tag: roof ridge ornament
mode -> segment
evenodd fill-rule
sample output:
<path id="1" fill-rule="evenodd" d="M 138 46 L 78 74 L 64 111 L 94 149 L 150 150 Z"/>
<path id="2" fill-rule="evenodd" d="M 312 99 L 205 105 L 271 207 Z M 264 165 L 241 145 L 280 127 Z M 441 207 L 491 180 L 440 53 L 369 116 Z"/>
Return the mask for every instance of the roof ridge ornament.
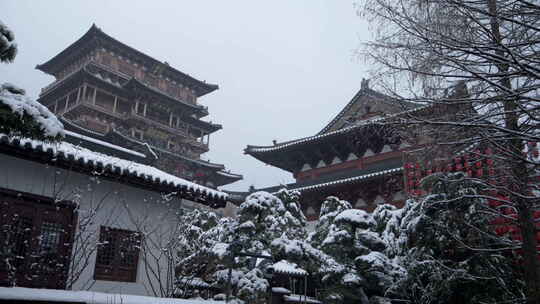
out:
<path id="1" fill-rule="evenodd" d="M 362 77 L 361 86 L 361 90 L 369 89 L 369 81 L 371 80 L 363 78 Z"/>

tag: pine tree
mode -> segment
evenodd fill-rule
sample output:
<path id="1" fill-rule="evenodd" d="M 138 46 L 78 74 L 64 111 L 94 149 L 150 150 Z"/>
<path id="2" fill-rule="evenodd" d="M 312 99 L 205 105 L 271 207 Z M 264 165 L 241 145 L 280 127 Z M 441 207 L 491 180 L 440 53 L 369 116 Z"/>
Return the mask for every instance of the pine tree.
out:
<path id="1" fill-rule="evenodd" d="M 0 20 L 0 62 L 7 62 L 5 63 L 11 62 L 14 60 L 17 53 L 17 45 L 14 40 L 15 38 L 13 32 L 4 24 Z"/>
<path id="2" fill-rule="evenodd" d="M 362 210 L 352 209 L 350 204 L 335 197 L 328 197 L 322 205 L 321 209 L 320 220 L 310 238 L 312 245 L 334 261 L 334 267 L 328 268 L 321 267 L 319 272 L 321 281 L 327 288 L 324 295 L 326 303 L 361 303 L 366 304 L 372 302 L 383 303 L 389 300 L 383 297 L 386 291 L 394 281 L 392 274 L 397 267 L 386 256 L 383 252 L 387 247 L 376 231 L 377 223 L 370 214 Z"/>
<path id="3" fill-rule="evenodd" d="M 401 265 L 406 272 L 388 293 L 397 298 L 405 299 L 413 303 L 503 303 L 522 302 L 524 287 L 521 275 L 516 270 L 516 256 L 511 249 L 515 246 L 512 241 L 496 234 L 492 223 L 499 214 L 478 194 L 485 186 L 480 182 L 465 178 L 463 173 L 444 175 L 434 175 L 424 180 L 424 184 L 431 188 L 431 194 L 419 201 L 409 200 L 403 212 L 396 212 L 387 207 L 375 211 L 379 219 L 388 218 L 387 225 L 382 234 L 394 238 L 393 242 L 388 238 L 389 244 L 386 253 Z"/>
<path id="4" fill-rule="evenodd" d="M 274 262 L 283 259 L 291 261 L 303 261 L 302 267 L 311 265 L 308 261 L 312 261 L 315 266 L 310 269 L 318 269 L 325 259 L 324 255 L 304 242 L 306 220 L 299 206 L 299 193 L 282 190 L 277 196 L 264 192 L 257 192 L 250 195 L 239 207 L 237 220 L 225 219 L 216 220 L 215 216 L 203 211 L 194 211 L 186 215 L 182 238 L 184 245 L 179 248 L 179 252 L 184 252 L 184 257 L 178 267 L 183 275 L 199 276 L 203 274 L 206 282 L 224 291 L 227 289 L 229 278 L 229 268 L 232 268 L 231 275 L 232 295 L 243 301 L 255 302 L 266 297 L 269 283 L 265 276 L 266 268 Z M 263 261 L 243 254 L 254 254 L 272 257 L 271 261 Z M 298 245 L 301 250 L 295 253 L 291 244 Z"/>
<path id="5" fill-rule="evenodd" d="M 64 137 L 63 126 L 54 115 L 45 107 L 36 101 L 31 99 L 25 95 L 25 90 L 21 89 L 10 83 L 5 83 L 0 85 L 0 133 L 7 134 L 13 136 L 20 136 L 42 140 L 51 141 L 56 141 Z M 8 63 L 13 61 L 17 53 L 17 46 L 14 40 L 14 34 L 9 28 L 0 21 L 0 62 Z"/>

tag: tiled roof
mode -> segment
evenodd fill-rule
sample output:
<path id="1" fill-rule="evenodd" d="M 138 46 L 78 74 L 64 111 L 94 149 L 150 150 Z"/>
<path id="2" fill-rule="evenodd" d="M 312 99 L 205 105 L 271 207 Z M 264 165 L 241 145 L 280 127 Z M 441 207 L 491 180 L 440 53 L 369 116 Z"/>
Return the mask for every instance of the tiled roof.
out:
<path id="1" fill-rule="evenodd" d="M 97 41 L 106 42 L 118 48 L 128 52 L 141 60 L 148 62 L 152 65 L 162 65 L 166 72 L 181 78 L 193 85 L 199 97 L 218 89 L 218 85 L 208 83 L 201 81 L 166 64 L 136 49 L 131 47 L 108 35 L 95 25 L 91 25 L 93 26 L 81 37 L 61 52 L 46 62 L 42 64 L 37 65 L 36 68 L 47 73 L 53 73 L 63 61 L 82 49 L 85 46 L 91 43 L 96 43 Z"/>
<path id="2" fill-rule="evenodd" d="M 389 115 L 378 117 L 374 119 L 361 121 L 354 125 L 330 132 L 302 138 L 277 144 L 272 146 L 248 146 L 245 150 L 245 154 L 256 153 L 260 153 L 271 152 L 281 150 L 293 146 L 299 145 L 321 139 L 345 133 L 370 125 L 380 124 L 396 118 L 399 119 L 400 116 L 408 115 L 426 108 L 431 107 L 431 105 L 428 105 Z"/>
<path id="3" fill-rule="evenodd" d="M 190 192 L 201 201 L 210 200 L 227 200 L 227 194 L 223 192 L 205 187 L 188 181 L 162 171 L 154 167 L 96 152 L 66 142 L 50 143 L 26 138 L 12 137 L 4 134 L 0 134 L 0 150 L 2 146 L 18 149 L 19 154 L 29 155 L 31 153 L 35 153 L 40 155 L 40 161 L 46 157 L 48 161 L 59 164 L 65 162 L 72 164 L 79 167 L 85 168 L 91 172 L 97 171 L 112 177 L 130 177 L 143 183 L 163 187 L 180 192 Z"/>
<path id="4" fill-rule="evenodd" d="M 313 190 L 326 187 L 342 185 L 343 184 L 347 184 L 359 181 L 392 174 L 397 173 L 403 171 L 403 167 L 395 167 L 397 168 L 388 169 L 371 173 L 356 176 L 347 178 L 340 179 L 328 182 L 316 184 L 308 186 L 301 187 L 295 188 L 291 188 L 290 190 L 304 191 Z"/>

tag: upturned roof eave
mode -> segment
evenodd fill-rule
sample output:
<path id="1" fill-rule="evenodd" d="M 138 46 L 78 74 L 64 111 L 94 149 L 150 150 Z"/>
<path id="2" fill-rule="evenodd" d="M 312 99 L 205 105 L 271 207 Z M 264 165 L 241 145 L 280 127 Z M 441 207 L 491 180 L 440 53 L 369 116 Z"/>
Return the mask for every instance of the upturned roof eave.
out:
<path id="1" fill-rule="evenodd" d="M 225 165 L 221 164 L 213 163 L 201 160 L 198 160 L 190 158 L 189 157 L 180 155 L 176 153 L 170 152 L 160 148 L 152 146 L 151 148 L 159 151 L 176 157 L 185 160 L 189 162 L 192 162 L 201 166 L 218 170 L 222 170 L 225 169 Z M 146 144 L 145 143 L 134 139 L 127 136 L 114 129 L 112 129 L 109 134 L 113 134 L 120 137 L 125 140 L 130 142 L 134 144 L 143 146 Z"/>
<path id="2" fill-rule="evenodd" d="M 385 123 L 390 119 L 399 119 L 400 116 L 406 115 L 434 106 L 432 105 L 425 106 L 422 106 L 412 109 L 384 116 L 377 119 L 364 121 L 359 124 L 329 132 L 301 138 L 280 143 L 270 146 L 263 146 L 249 145 L 244 149 L 244 153 L 255 157 L 255 155 L 272 154 L 279 151 L 288 150 L 293 147 L 296 148 L 299 146 L 307 145 L 317 141 L 321 141 L 333 137 L 338 136 L 370 126 Z"/>
<path id="3" fill-rule="evenodd" d="M 401 105 L 405 111 L 406 111 L 417 106 L 412 103 L 403 101 L 396 100 L 396 99 L 386 95 L 378 92 L 368 87 L 364 87 L 359 90 L 351 99 L 340 111 L 340 112 L 326 124 L 324 128 L 319 131 L 316 135 L 320 135 L 325 133 L 340 120 L 358 100 L 362 96 L 367 95 L 377 96 L 379 101 L 387 104 L 392 103 L 396 103 L 393 105 Z"/>
<path id="4" fill-rule="evenodd" d="M 204 113 L 208 111 L 203 107 L 190 104 L 178 99 L 172 97 L 162 92 L 155 88 L 151 87 L 132 77 L 129 81 L 125 83 L 122 87 L 126 88 L 132 86 L 139 88 L 156 95 L 160 97 L 164 98 L 176 103 L 180 104 L 185 107 L 189 108 L 198 112 Z"/>
<path id="5" fill-rule="evenodd" d="M 58 71 L 62 61 L 72 53 L 85 45 L 101 39 L 103 39 L 115 44 L 124 49 L 135 54 L 140 57 L 155 64 L 163 64 L 162 62 L 110 36 L 105 33 L 94 24 L 93 23 L 89 30 L 73 43 L 49 60 L 41 64 L 36 65 L 36 69 L 37 69 L 51 75 Z M 209 83 L 199 80 L 168 65 L 165 66 L 168 72 L 175 74 L 191 83 L 195 86 L 196 96 L 200 97 L 219 89 L 218 85 Z"/>

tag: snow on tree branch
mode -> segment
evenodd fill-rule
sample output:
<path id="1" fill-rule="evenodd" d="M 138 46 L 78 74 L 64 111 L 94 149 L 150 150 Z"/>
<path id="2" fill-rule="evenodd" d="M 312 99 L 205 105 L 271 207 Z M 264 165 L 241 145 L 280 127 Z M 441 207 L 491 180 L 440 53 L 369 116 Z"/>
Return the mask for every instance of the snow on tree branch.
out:
<path id="1" fill-rule="evenodd" d="M 0 62 L 4 62 L 8 63 L 13 61 L 17 53 L 17 45 L 14 40 L 15 40 L 14 33 L 4 24 L 0 20 Z"/>
<path id="2" fill-rule="evenodd" d="M 38 102 L 26 96 L 24 90 L 8 83 L 5 83 L 0 86 L 0 132 L 10 135 L 27 137 L 36 139 L 49 140 L 55 140 L 65 136 L 63 124 L 58 120 L 56 116 L 45 107 Z"/>

